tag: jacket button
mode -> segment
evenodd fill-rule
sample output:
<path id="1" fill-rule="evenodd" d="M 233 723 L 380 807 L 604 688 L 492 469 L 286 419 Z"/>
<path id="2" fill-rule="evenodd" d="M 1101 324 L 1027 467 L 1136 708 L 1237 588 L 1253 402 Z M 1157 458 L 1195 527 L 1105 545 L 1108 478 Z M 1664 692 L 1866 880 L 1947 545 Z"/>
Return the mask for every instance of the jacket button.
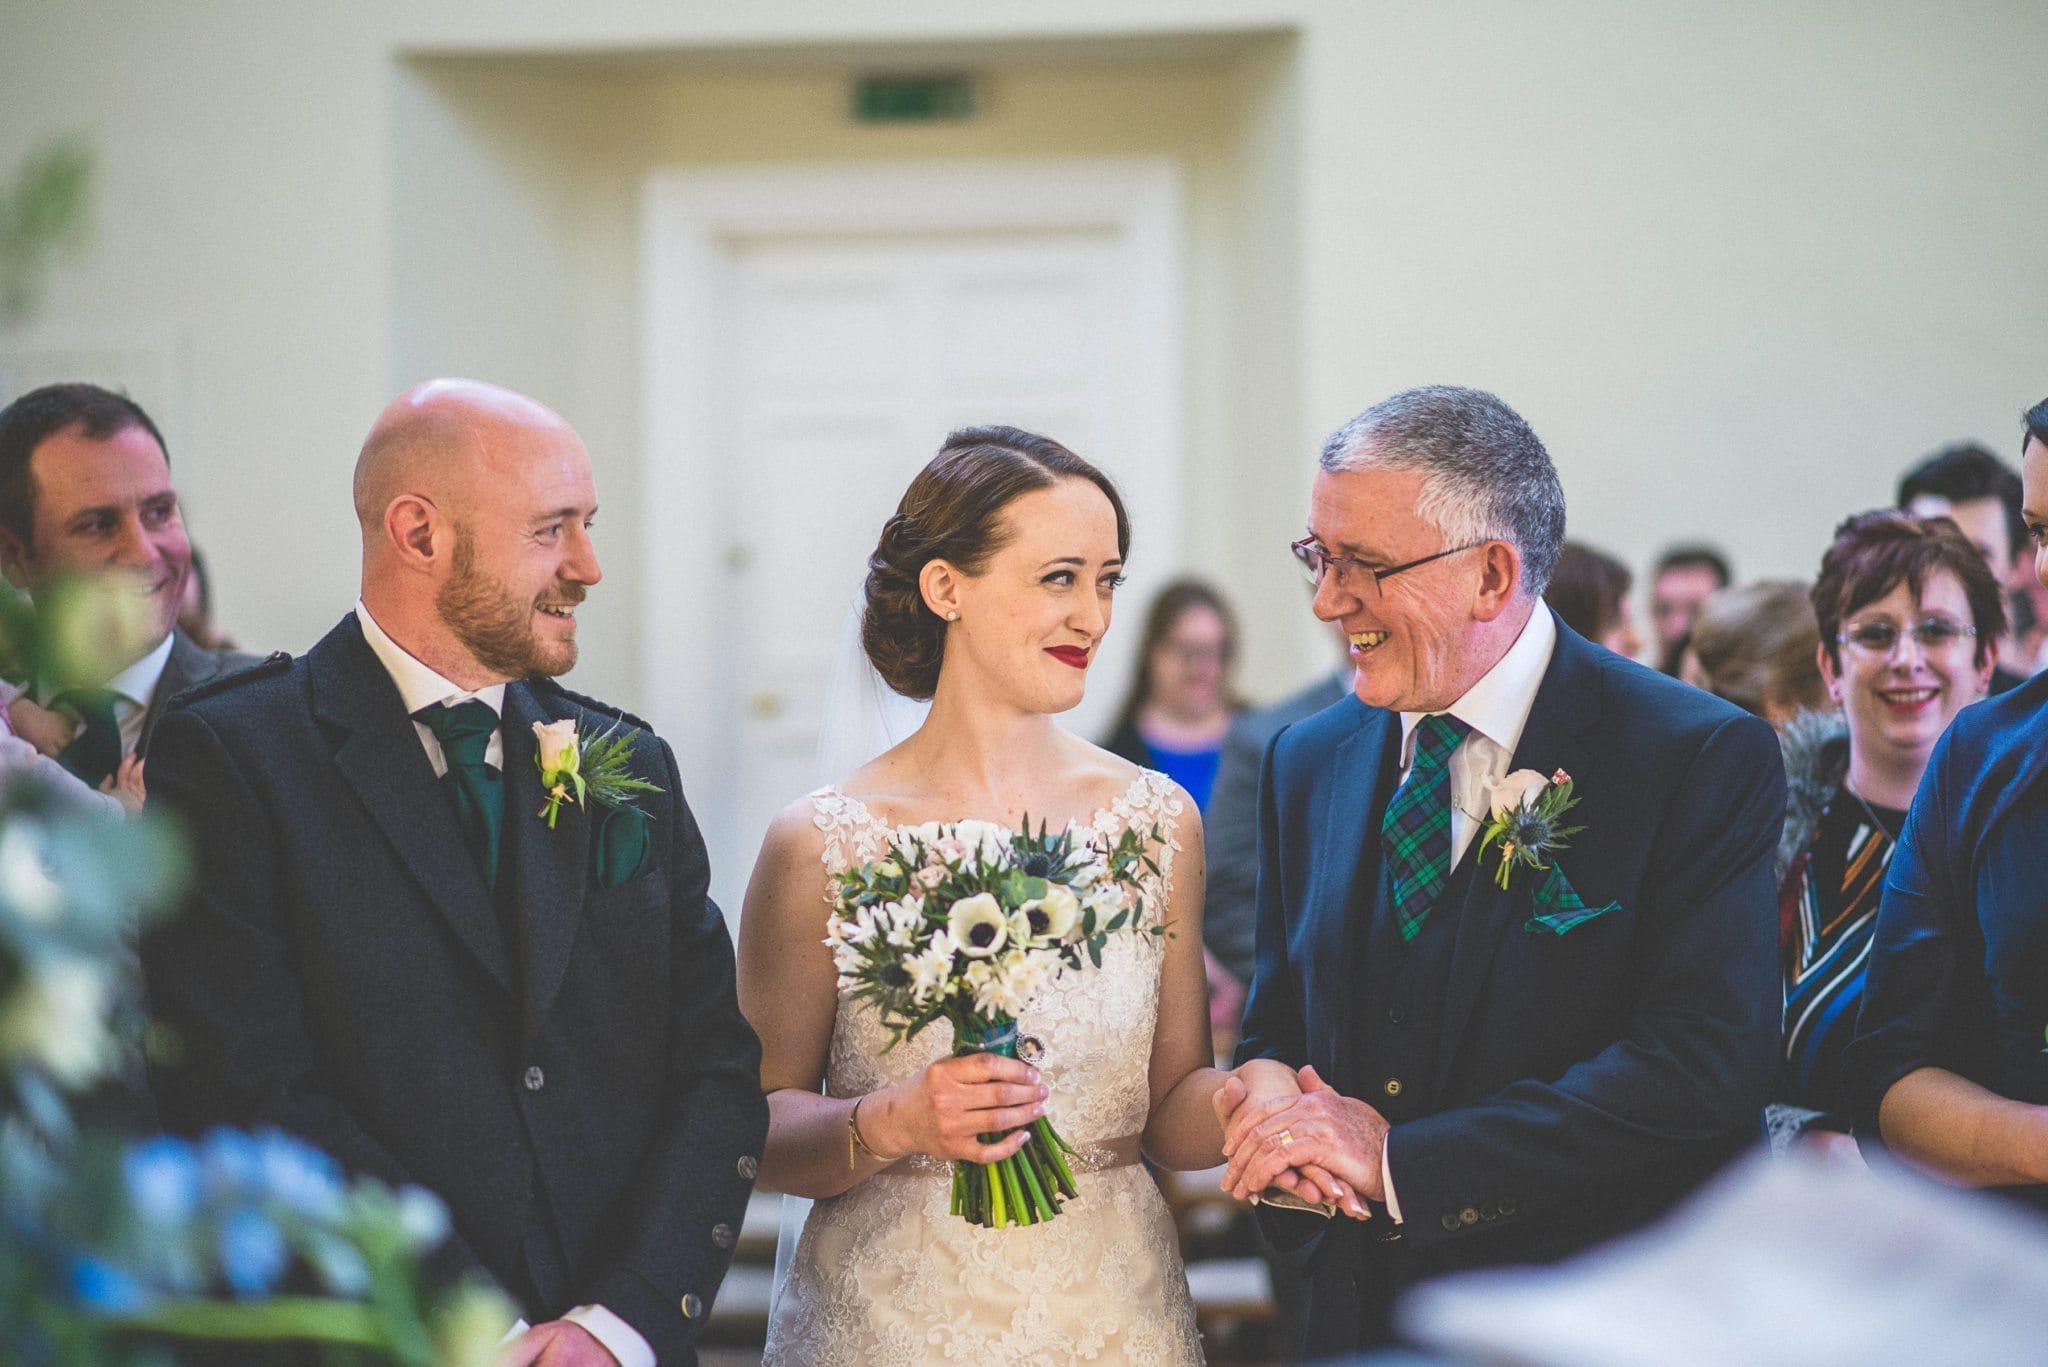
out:
<path id="1" fill-rule="evenodd" d="M 681 1298 L 680 1309 L 685 1318 L 696 1319 L 703 1313 L 703 1305 L 701 1299 L 694 1293 L 687 1293 Z"/>
<path id="2" fill-rule="evenodd" d="M 1511 1216 L 1516 1213 L 1517 1203 L 1513 1197 L 1502 1197 L 1498 1203 L 1499 1213 L 1504 1216 Z"/>
<path id="3" fill-rule="evenodd" d="M 758 1174 L 758 1159 L 751 1155 L 743 1155 L 737 1161 L 736 1167 L 739 1175 L 749 1181 L 755 1180 Z"/>
<path id="4" fill-rule="evenodd" d="M 1469 1206 L 1462 1209 L 1457 1218 L 1462 1225 L 1470 1226 L 1479 1222 L 1479 1211 L 1474 1207 Z"/>
<path id="5" fill-rule="evenodd" d="M 1399 1078 L 1390 1078 L 1385 1082 L 1384 1087 L 1385 1094 L 1390 1097 L 1397 1097 L 1402 1094 L 1403 1084 Z"/>
<path id="6" fill-rule="evenodd" d="M 1389 1006 L 1386 1016 L 1388 1022 L 1398 1024 L 1405 1020 L 1405 1013 L 1400 1005 Z"/>
<path id="7" fill-rule="evenodd" d="M 1449 1231 L 1456 1231 L 1461 1227 L 1459 1215 L 1453 1213 L 1446 1213 L 1441 1218 L 1441 1222 L 1444 1228 Z"/>
<path id="8" fill-rule="evenodd" d="M 713 1244 L 720 1249 L 731 1249 L 735 1242 L 735 1235 L 731 1225 L 724 1223 L 720 1223 L 713 1226 L 710 1235 Z"/>
<path id="9" fill-rule="evenodd" d="M 526 1068 L 522 1079 L 524 1087 L 529 1091 L 537 1092 L 543 1089 L 545 1085 L 545 1076 L 541 1068 L 537 1065 Z"/>

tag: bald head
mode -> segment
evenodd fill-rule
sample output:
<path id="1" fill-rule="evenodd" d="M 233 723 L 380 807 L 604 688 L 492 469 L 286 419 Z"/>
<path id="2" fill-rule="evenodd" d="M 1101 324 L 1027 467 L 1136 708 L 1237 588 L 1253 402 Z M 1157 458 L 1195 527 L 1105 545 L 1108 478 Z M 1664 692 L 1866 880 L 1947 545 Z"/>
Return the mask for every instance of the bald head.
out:
<path id="1" fill-rule="evenodd" d="M 393 500 L 405 494 L 420 495 L 458 517 L 477 481 L 488 479 L 524 436 L 538 432 L 573 434 L 564 419 L 535 400 L 496 385 L 465 379 L 436 379 L 406 390 L 379 414 L 361 449 L 354 475 L 353 495 L 357 516 L 367 538 L 376 535 Z"/>
<path id="2" fill-rule="evenodd" d="M 406 391 L 380 414 L 363 446 L 355 472 L 354 499 L 363 534 L 362 601 L 382 629 L 410 653 L 462 687 L 567 670 L 576 659 L 574 610 L 601 576 L 589 531 L 596 514 L 596 496 L 587 453 L 573 429 L 546 406 L 497 386 L 466 380 L 437 380 Z"/>

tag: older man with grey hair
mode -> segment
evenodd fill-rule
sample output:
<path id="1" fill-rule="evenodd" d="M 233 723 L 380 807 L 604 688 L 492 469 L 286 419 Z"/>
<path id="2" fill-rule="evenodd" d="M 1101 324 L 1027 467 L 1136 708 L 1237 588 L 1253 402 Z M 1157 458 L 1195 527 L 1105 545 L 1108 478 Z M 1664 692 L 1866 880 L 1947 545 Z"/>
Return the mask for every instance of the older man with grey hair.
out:
<path id="1" fill-rule="evenodd" d="M 1268 1069 L 1251 1096 L 1235 1081 L 1221 1094 L 1231 1190 L 1265 1200 L 1266 1233 L 1305 1262 L 1311 1284 L 1305 1346 L 1312 1357 L 1387 1341 L 1394 1292 L 1419 1278 L 1478 1265 L 1552 1260 L 1650 1220 L 1754 1136 L 1775 1063 L 1780 1013 L 1772 858 L 1785 798 L 1774 734 L 1759 719 L 1584 641 L 1540 601 L 1566 529 L 1557 472 L 1536 433 L 1494 395 L 1434 386 L 1401 393 L 1360 414 L 1325 443 L 1305 536 L 1292 549 L 1316 587 L 1314 611 L 1349 636 L 1357 695 L 1279 732 L 1268 750 L 1261 787 L 1257 959 L 1240 1056 L 1289 1064 L 1301 1094 Z M 1276 1206 L 1276 1194 L 1338 1196 L 1334 1220 Z"/>

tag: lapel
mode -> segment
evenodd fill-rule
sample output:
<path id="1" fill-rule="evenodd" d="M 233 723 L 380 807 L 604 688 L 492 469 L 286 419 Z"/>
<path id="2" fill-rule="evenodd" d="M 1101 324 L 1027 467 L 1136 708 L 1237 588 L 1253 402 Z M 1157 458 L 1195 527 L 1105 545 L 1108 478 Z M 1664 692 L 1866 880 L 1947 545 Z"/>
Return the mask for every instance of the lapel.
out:
<path id="1" fill-rule="evenodd" d="M 213 657 L 197 645 L 182 630 L 174 628 L 170 653 L 147 705 L 135 752 L 146 756 L 154 731 L 169 700 L 180 692 L 212 677 L 215 671 Z"/>
<path id="2" fill-rule="evenodd" d="M 514 964 L 497 920 L 490 894 L 469 855 L 451 803 L 442 791 L 397 689 L 369 646 L 352 612 L 306 655 L 314 716 L 338 734 L 333 762 L 396 855 L 398 861 L 478 962 L 509 992 L 515 989 Z"/>
<path id="3" fill-rule="evenodd" d="M 1332 1047 L 1332 1085 L 1350 1091 L 1362 985 L 1355 977 L 1373 927 L 1388 911 L 1379 830 L 1381 816 L 1391 795 L 1390 775 L 1397 772 L 1401 732 L 1397 714 L 1368 708 L 1364 722 L 1336 749 L 1332 771 L 1335 777 L 1320 848 L 1327 853 L 1317 861 L 1319 877 L 1310 905 L 1320 911 L 1321 927 L 1315 938 L 1315 955 L 1343 987 Z"/>
<path id="4" fill-rule="evenodd" d="M 1510 771 L 1528 768 L 1547 774 L 1561 768 L 1578 779 L 1585 779 L 1588 755 L 1583 738 L 1600 717 L 1600 678 L 1593 647 L 1558 620 L 1556 644 L 1510 764 Z M 1447 1076 L 1494 955 L 1503 937 L 1516 931 L 1518 911 L 1529 899 L 1527 871 L 1504 891 L 1497 886 L 1491 867 L 1472 870 L 1464 903 L 1457 913 L 1453 956 L 1443 1004 L 1435 1085 L 1439 1087 Z M 1463 858 L 1478 860 L 1479 838 L 1476 833 Z"/>
<path id="5" fill-rule="evenodd" d="M 582 731 L 593 719 L 565 699 L 545 694 L 524 681 L 507 686 L 503 717 L 506 802 L 504 864 L 501 871 L 521 928 L 523 975 L 522 1016 L 526 1038 L 531 1039 L 538 1031 L 565 976 L 580 922 L 587 881 L 594 816 L 585 807 L 564 805 L 551 832 L 539 814 L 545 797 L 540 784 L 534 723 L 574 717 Z"/>

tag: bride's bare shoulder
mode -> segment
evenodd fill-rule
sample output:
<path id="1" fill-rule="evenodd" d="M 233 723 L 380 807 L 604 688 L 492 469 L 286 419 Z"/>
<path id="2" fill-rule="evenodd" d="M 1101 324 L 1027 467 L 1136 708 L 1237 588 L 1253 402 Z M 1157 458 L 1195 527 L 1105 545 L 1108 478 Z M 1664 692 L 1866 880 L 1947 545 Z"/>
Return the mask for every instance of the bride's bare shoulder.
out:
<path id="1" fill-rule="evenodd" d="M 1070 736 L 1069 757 L 1069 777 L 1075 791 L 1089 793 L 1097 798 L 1096 807 L 1106 806 L 1125 793 L 1144 770 L 1138 765 L 1078 736 Z"/>

